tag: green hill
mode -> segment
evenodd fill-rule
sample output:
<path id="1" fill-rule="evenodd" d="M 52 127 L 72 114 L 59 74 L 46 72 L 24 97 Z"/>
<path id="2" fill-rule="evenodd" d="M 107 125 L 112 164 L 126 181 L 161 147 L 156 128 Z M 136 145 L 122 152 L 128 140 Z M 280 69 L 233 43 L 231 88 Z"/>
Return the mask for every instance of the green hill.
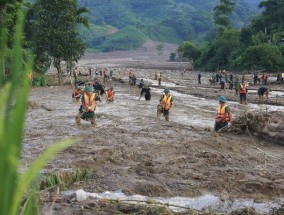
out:
<path id="1" fill-rule="evenodd" d="M 86 7 L 90 12 L 88 16 L 90 23 L 90 29 L 85 30 L 81 30 L 81 34 L 89 49 L 98 49 L 103 51 L 136 49 L 142 46 L 145 41 L 150 40 L 173 43 L 178 44 L 182 41 L 188 39 L 199 42 L 208 41 L 213 37 L 209 36 L 214 32 L 215 27 L 213 21 L 213 8 L 221 1 L 217 0 L 132 0 L 79 0 L 78 2 L 81 7 Z M 239 29 L 249 24 L 251 20 L 259 11 L 257 6 L 261 0 L 236 0 L 236 6 L 231 18 L 231 22 L 233 26 Z"/>

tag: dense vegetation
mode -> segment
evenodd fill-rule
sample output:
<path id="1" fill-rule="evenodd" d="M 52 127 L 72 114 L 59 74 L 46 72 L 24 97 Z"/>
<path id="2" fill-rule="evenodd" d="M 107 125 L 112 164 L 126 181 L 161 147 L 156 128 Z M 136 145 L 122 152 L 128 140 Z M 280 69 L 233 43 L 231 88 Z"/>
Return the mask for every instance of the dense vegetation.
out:
<path id="1" fill-rule="evenodd" d="M 78 0 L 79 5 L 86 8 L 90 11 L 88 18 L 91 24 L 89 30 L 81 31 L 88 48 L 94 48 L 105 51 L 108 51 L 116 49 L 125 50 L 139 47 L 145 41 L 151 39 L 156 41 L 174 43 L 178 44 L 185 40 L 191 40 L 195 42 L 200 42 L 204 41 L 211 42 L 216 35 L 213 13 L 213 9 L 219 2 L 219 0 L 145 0 L 99 0 L 95 1 L 91 0 Z M 261 0 L 237 0 L 235 9 L 230 15 L 233 26 L 239 29 L 249 24 L 251 20 L 259 11 L 257 5 Z M 117 31 L 111 31 L 111 28 L 115 28 Z"/>
<path id="2" fill-rule="evenodd" d="M 240 30 L 233 28 L 231 24 L 226 21 L 226 14 L 228 18 L 231 11 L 230 5 L 231 7 L 232 0 L 220 0 L 220 4 L 215 7 L 215 16 L 220 15 L 218 9 L 219 8 L 225 9 L 221 15 L 222 19 L 215 19 L 215 23 L 218 24 L 219 28 L 218 34 L 212 42 L 205 46 L 201 46 L 198 43 L 189 45 L 189 42 L 185 42 L 181 44 L 178 50 L 180 55 L 187 58 L 193 62 L 195 67 L 203 68 L 207 70 L 232 69 L 242 69 L 251 70 L 264 69 L 272 71 L 275 70 L 283 70 L 284 60 L 284 45 L 281 41 L 284 36 L 284 2 L 276 0 L 268 0 L 260 2 L 259 6 L 262 10 L 262 13 L 258 16 L 248 25 Z M 198 55 L 191 55 L 192 51 L 200 53 Z"/>
<path id="3" fill-rule="evenodd" d="M 74 62 L 76 62 L 84 53 L 86 47 L 79 34 L 78 25 L 88 27 L 88 19 L 81 15 L 89 11 L 84 8 L 78 6 L 76 0 L 52 0 L 48 1 L 40 0 L 30 1 L 27 3 L 23 0 L 14 0 L 10 1 L 6 0 L 0 0 L 0 26 L 2 31 L 0 37 L 5 45 L 5 52 L 3 55 L 3 59 L 0 63 L 1 68 L 4 68 L 5 73 L 3 82 L 8 81 L 11 77 L 11 64 L 12 66 L 11 52 L 13 45 L 13 37 L 18 10 L 21 9 L 25 12 L 24 29 L 24 36 L 23 45 L 25 49 L 24 58 L 32 57 L 34 59 L 33 64 L 33 71 L 40 73 L 45 73 L 51 64 L 51 63 L 57 68 L 59 82 L 61 85 L 62 79 L 62 63 L 68 64 L 70 70 Z"/>
<path id="4" fill-rule="evenodd" d="M 26 11 L 24 48 L 26 46 L 25 56 L 34 55 L 34 71 L 44 72 L 52 63 L 57 68 L 60 81 L 62 71 L 61 67 L 62 62 L 68 63 L 70 71 L 73 62 L 77 61 L 84 53 L 85 47 L 81 40 L 84 41 L 89 51 L 99 51 L 126 50 L 136 49 L 142 46 L 145 41 L 150 40 L 180 44 L 177 53 L 173 53 L 168 57 L 172 60 L 181 59 L 188 59 L 197 67 L 207 70 L 228 69 L 259 69 L 280 70 L 283 64 L 283 47 L 279 42 L 284 36 L 283 30 L 284 16 L 283 1 L 271 0 L 208 0 L 204 1 L 194 0 L 117 0 L 79 0 L 77 5 L 77 0 L 52 0 L 54 4 L 41 0 L 34 0 L 27 4 L 23 4 L 20 0 L 12 1 L 0 1 L 0 13 L 1 19 L 0 26 L 6 23 L 9 35 L 13 35 L 13 26 L 15 22 L 15 11 L 21 6 Z M 5 55 L 5 68 L 9 72 L 10 58 L 9 49 L 12 45 L 11 37 L 7 36 L 8 48 Z"/>

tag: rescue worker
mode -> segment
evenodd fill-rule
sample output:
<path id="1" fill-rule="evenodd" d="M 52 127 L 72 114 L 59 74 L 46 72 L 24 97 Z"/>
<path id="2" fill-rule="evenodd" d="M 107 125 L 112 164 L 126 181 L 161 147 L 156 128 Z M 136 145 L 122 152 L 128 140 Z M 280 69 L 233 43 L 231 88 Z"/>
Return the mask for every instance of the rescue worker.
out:
<path id="1" fill-rule="evenodd" d="M 169 121 L 169 112 L 172 106 L 173 99 L 170 93 L 170 90 L 168 89 L 164 89 L 164 93 L 160 100 L 160 104 L 158 106 L 157 112 L 157 116 L 158 120 L 160 118 L 160 114 L 163 113 L 164 118 L 165 116 L 166 121 Z"/>
<path id="2" fill-rule="evenodd" d="M 84 92 L 84 93 L 81 99 L 82 104 L 76 117 L 76 123 L 79 125 L 81 123 L 81 119 L 83 119 L 87 121 L 91 121 L 91 124 L 95 124 L 95 114 L 94 112 L 96 107 L 95 94 L 90 86 L 86 86 Z"/>
<path id="3" fill-rule="evenodd" d="M 95 92 L 96 92 L 97 94 L 98 92 L 101 97 L 104 93 L 105 95 L 105 91 L 104 87 L 96 77 L 94 80 L 94 82 L 93 87 Z"/>
<path id="4" fill-rule="evenodd" d="M 132 85 L 132 80 L 133 74 L 131 69 L 128 73 L 129 80 L 129 84 Z"/>
<path id="5" fill-rule="evenodd" d="M 258 90 L 259 101 L 258 104 L 263 104 L 264 100 L 264 96 L 266 97 L 266 101 L 268 99 L 268 95 L 269 91 L 271 91 L 268 86 L 261 86 Z"/>
<path id="6" fill-rule="evenodd" d="M 198 84 L 201 84 L 201 74 L 199 72 L 198 77 Z"/>
<path id="7" fill-rule="evenodd" d="M 162 75 L 163 74 L 159 73 L 158 80 L 158 85 L 161 86 Z"/>
<path id="8" fill-rule="evenodd" d="M 106 68 L 103 72 L 104 76 L 103 77 L 103 82 L 106 83 L 108 82 L 108 71 Z"/>
<path id="9" fill-rule="evenodd" d="M 114 96 L 115 92 L 113 91 L 113 87 L 110 87 L 106 92 L 107 101 L 109 102 L 113 102 L 114 100 Z"/>
<path id="10" fill-rule="evenodd" d="M 234 83 L 236 96 L 238 95 L 240 84 L 238 76 L 239 75 L 235 75 L 235 79 Z"/>
<path id="11" fill-rule="evenodd" d="M 246 99 L 247 91 L 247 87 L 245 83 L 244 82 L 240 84 L 239 91 L 240 100 L 240 104 L 245 104 L 246 106 L 247 102 Z"/>
<path id="12" fill-rule="evenodd" d="M 257 85 L 258 77 L 257 73 L 254 73 L 253 77 L 254 85 Z"/>
<path id="13" fill-rule="evenodd" d="M 33 82 L 33 73 L 31 70 L 28 74 L 28 78 L 30 87 L 32 86 Z"/>
<path id="14" fill-rule="evenodd" d="M 78 76 L 79 75 L 78 70 L 78 69 L 79 68 L 75 67 L 73 74 L 75 81 L 76 84 Z"/>
<path id="15" fill-rule="evenodd" d="M 139 84 L 139 88 L 142 89 L 144 88 L 144 81 L 145 80 L 141 79 Z"/>
<path id="16" fill-rule="evenodd" d="M 75 89 L 72 95 L 72 98 L 75 99 L 76 102 L 79 102 L 80 101 L 81 93 L 82 88 L 80 86 L 76 85 Z"/>
<path id="17" fill-rule="evenodd" d="M 142 89 L 141 91 L 139 101 L 142 96 L 144 92 L 145 94 L 145 99 L 146 101 L 151 100 L 151 92 L 150 94 L 151 89 L 150 89 L 148 84 L 145 84 L 145 85 Z"/>
<path id="18" fill-rule="evenodd" d="M 224 96 L 220 96 L 218 100 L 219 100 L 219 104 L 220 104 L 218 108 L 217 115 L 215 119 L 215 131 L 217 131 L 222 128 L 228 125 L 228 121 L 229 123 L 231 120 L 231 113 L 229 107 L 225 104 L 226 102 L 226 98 Z"/>

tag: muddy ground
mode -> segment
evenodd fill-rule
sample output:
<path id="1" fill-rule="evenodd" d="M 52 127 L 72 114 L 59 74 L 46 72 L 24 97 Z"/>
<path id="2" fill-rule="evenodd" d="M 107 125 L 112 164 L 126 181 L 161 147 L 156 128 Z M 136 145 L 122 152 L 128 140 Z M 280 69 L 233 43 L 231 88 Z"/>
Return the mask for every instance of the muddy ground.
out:
<path id="1" fill-rule="evenodd" d="M 245 112 L 265 112 L 278 115 L 277 120 L 283 124 L 284 106 L 283 85 L 274 85 L 275 92 L 271 96 L 271 105 L 257 105 L 257 93 L 252 90 L 248 96 L 248 105 L 240 105 L 234 91 L 223 91 L 209 85 L 208 79 L 212 74 L 202 73 L 202 85 L 197 85 L 197 72 L 188 72 L 182 77 L 181 72 L 186 63 L 168 63 L 165 56 L 156 57 L 141 57 L 141 53 L 115 53 L 111 55 L 88 55 L 79 62 L 78 66 L 82 73 L 87 73 L 88 67 L 97 68 L 114 68 L 114 79 L 105 86 L 115 86 L 115 102 L 107 103 L 104 98 L 98 105 L 99 112 L 94 126 L 84 120 L 80 126 L 75 125 L 75 118 L 80 104 L 71 99 L 72 90 L 67 77 L 64 86 L 53 85 L 56 81 L 52 70 L 48 73 L 50 86 L 31 89 L 26 121 L 22 162 L 25 168 L 45 149 L 57 141 L 68 137 L 79 138 L 74 145 L 59 154 L 46 166 L 45 171 L 54 173 L 71 172 L 80 169 L 89 169 L 92 175 L 85 181 L 78 182 L 60 189 L 76 190 L 83 189 L 87 192 L 102 193 L 106 191 L 121 191 L 127 195 L 141 195 L 151 197 L 198 197 L 209 193 L 225 201 L 244 199 L 251 199 L 257 203 L 272 202 L 280 205 L 284 197 L 284 139 L 266 137 L 262 138 L 256 134 L 213 133 L 214 119 L 218 105 L 217 99 L 219 95 L 226 95 L 235 118 Z M 67 195 L 44 192 L 42 214 L 48 213 L 55 195 L 56 199 L 53 209 L 54 214 L 132 214 L 140 212 L 140 214 L 179 214 L 168 209 L 158 210 L 152 208 L 145 212 L 145 208 L 114 203 L 91 200 L 72 203 Z M 170 115 L 170 123 L 163 118 L 156 120 L 156 107 L 165 86 L 170 88 L 174 99 L 174 105 Z M 144 78 L 152 87 L 152 101 L 146 101 L 143 97 L 139 100 L 140 89 L 136 86 L 130 86 L 127 81 L 127 71 L 130 67 L 139 79 Z M 162 73 L 162 86 L 158 86 L 153 77 L 158 68 Z M 95 74 L 91 78 L 83 75 L 80 80 L 93 81 Z M 250 80 L 251 75 L 247 75 L 245 79 Z M 147 65 L 144 70 L 142 65 Z"/>

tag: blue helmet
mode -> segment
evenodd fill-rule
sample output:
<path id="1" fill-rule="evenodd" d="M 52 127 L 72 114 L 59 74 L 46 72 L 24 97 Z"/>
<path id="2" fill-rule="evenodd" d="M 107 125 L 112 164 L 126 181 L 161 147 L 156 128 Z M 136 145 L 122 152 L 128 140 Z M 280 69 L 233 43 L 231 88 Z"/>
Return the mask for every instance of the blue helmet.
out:
<path id="1" fill-rule="evenodd" d="M 90 86 L 86 86 L 85 88 L 85 92 L 92 92 L 92 88 Z"/>
<path id="2" fill-rule="evenodd" d="M 226 98 L 224 96 L 220 96 L 218 100 L 220 101 L 218 102 L 226 103 Z"/>
<path id="3" fill-rule="evenodd" d="M 164 88 L 164 93 L 170 93 L 170 90 L 166 88 L 165 90 Z"/>

